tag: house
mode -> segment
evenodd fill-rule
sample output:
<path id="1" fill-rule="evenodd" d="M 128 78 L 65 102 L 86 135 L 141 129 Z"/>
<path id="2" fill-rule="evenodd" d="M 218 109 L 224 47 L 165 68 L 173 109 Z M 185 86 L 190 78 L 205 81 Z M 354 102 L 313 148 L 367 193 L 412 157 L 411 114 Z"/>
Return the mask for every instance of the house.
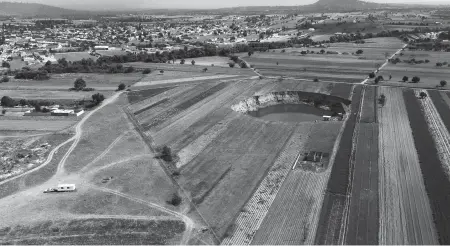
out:
<path id="1" fill-rule="evenodd" d="M 109 46 L 95 46 L 95 48 L 94 46 L 95 50 L 109 50 Z"/>
<path id="2" fill-rule="evenodd" d="M 56 109 L 52 111 L 51 112 L 51 116 L 79 116 L 83 114 L 84 112 L 84 110 L 70 110 L 60 109 Z"/>

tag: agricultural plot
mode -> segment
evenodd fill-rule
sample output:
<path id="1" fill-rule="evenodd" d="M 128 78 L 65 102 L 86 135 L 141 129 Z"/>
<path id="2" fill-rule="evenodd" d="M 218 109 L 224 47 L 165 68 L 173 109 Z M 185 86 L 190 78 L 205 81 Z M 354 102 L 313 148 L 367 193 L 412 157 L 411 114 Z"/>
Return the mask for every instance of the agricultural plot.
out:
<path id="1" fill-rule="evenodd" d="M 320 218 L 315 240 L 315 244 L 338 244 L 342 239 L 341 230 L 343 221 L 346 198 L 348 194 L 348 190 L 350 170 L 350 166 L 352 161 L 353 149 L 352 150 L 355 129 L 357 118 L 360 113 L 360 108 L 363 90 L 362 86 L 354 87 L 351 108 L 351 113 L 348 118 L 343 131 L 339 147 L 337 151 L 331 171 L 330 178 L 328 182 L 325 196 L 320 214 Z"/>
<path id="2" fill-rule="evenodd" d="M 335 124 L 317 123 L 313 125 L 304 144 L 299 146 L 294 150 L 286 149 L 294 152 L 290 154 L 290 158 L 295 158 L 282 165 L 288 165 L 289 172 L 291 165 L 297 167 L 285 175 L 285 179 L 280 182 L 275 188 L 279 189 L 278 193 L 275 193 L 276 198 L 272 205 L 263 203 L 268 212 L 264 220 L 256 233 L 252 242 L 253 245 L 268 244 L 276 245 L 281 244 L 289 244 L 293 245 L 304 244 L 312 244 L 315 238 L 317 225 L 323 200 L 323 195 L 330 172 L 327 162 L 325 172 L 317 172 L 306 170 L 299 168 L 301 160 L 299 157 L 303 152 L 314 150 L 332 154 L 335 142 L 342 124 L 340 121 Z M 258 197 L 258 192 L 253 195 Z M 295 138 L 291 141 L 298 141 Z M 253 220 L 247 223 L 253 223 Z"/>
<path id="3" fill-rule="evenodd" d="M 93 219 L 83 219 L 68 221 L 45 221 L 27 226 L 4 227 L 0 229 L 0 242 L 3 244 L 116 244 L 120 245 L 153 244 L 170 244 L 185 231 L 185 224 L 181 221 L 172 220 L 160 221 L 155 221 L 140 219 L 116 219 L 112 218 L 100 219 L 91 218 Z"/>
<path id="4" fill-rule="evenodd" d="M 380 219 L 379 244 L 438 244 L 438 239 L 435 229 L 430 203 L 425 188 L 422 174 L 424 170 L 422 164 L 427 165 L 426 169 L 431 167 L 431 162 L 419 162 L 419 157 L 434 156 L 432 152 L 421 154 L 416 152 L 419 142 L 434 147 L 433 143 L 424 143 L 424 136 L 416 139 L 417 134 L 425 132 L 427 128 L 426 124 L 415 129 L 409 125 L 419 120 L 418 116 L 423 117 L 420 112 L 420 108 L 413 93 L 407 100 L 403 101 L 403 94 L 401 89 L 380 87 L 379 93 L 387 96 L 385 107 L 378 107 L 379 125 L 379 199 Z M 409 111 L 414 108 L 418 113 L 413 119 Z M 408 115 L 404 114 L 408 109 Z"/>
<path id="5" fill-rule="evenodd" d="M 229 79 L 206 84 L 173 88 L 148 98 L 142 97 L 141 101 L 127 107 L 141 125 L 150 124 L 151 126 L 146 133 L 156 145 L 168 145 L 178 156 L 174 168 L 178 168 L 179 173 L 176 177 L 177 181 L 189 195 L 206 221 L 220 239 L 226 236 L 230 240 L 233 228 L 232 221 L 242 215 L 241 209 L 248 201 L 259 208 L 264 204 L 263 212 L 255 216 L 259 224 L 263 223 L 263 214 L 267 213 L 269 202 L 277 193 L 268 194 L 267 203 L 255 198 L 255 189 L 265 190 L 271 189 L 273 182 L 278 182 L 279 172 L 272 166 L 275 161 L 279 167 L 294 164 L 282 161 L 298 157 L 282 154 L 286 146 L 291 146 L 289 152 L 301 153 L 300 149 L 289 143 L 292 134 L 300 125 L 293 123 L 270 122 L 234 112 L 230 107 L 255 95 L 276 91 L 302 90 L 330 94 L 334 85 L 327 83 L 317 83 L 289 80 L 278 82 L 270 80 L 243 80 Z M 320 139 L 308 142 L 308 150 L 326 151 L 330 153 L 341 124 L 337 122 L 319 123 L 314 131 Z M 318 191 L 310 209 L 318 210 L 322 202 Z M 249 234 L 254 234 L 258 228 L 252 227 L 239 235 L 238 243 Z M 304 218 L 305 223 L 310 223 L 312 231 L 318 217 Z M 294 184 L 303 178 L 295 174 L 290 182 Z M 317 182 L 325 184 L 327 179 L 317 174 Z M 304 139 L 308 134 L 302 129 L 299 139 Z M 308 240 L 312 243 L 314 233 L 308 235 Z M 273 172 L 273 176 L 266 178 L 267 172 Z M 266 185 L 259 185 L 265 179 Z M 247 228 L 242 223 L 240 228 Z M 248 180 L 248 176 L 254 177 Z M 299 196 L 299 202 L 303 196 Z M 279 171 L 285 172 L 284 168 Z M 312 123 L 301 123 L 308 125 Z"/>
<path id="6" fill-rule="evenodd" d="M 105 95 L 105 96 L 109 96 L 110 92 L 106 91 L 98 91 L 84 92 L 82 91 L 78 92 L 50 90 L 51 91 L 31 90 L 14 90 L 15 87 L 10 89 L 0 90 L 0 98 L 4 96 L 8 96 L 14 99 L 41 100 L 54 101 L 58 104 L 61 102 L 70 102 L 76 100 L 80 100 L 84 98 L 89 99 L 94 94 L 99 92 Z"/>
<path id="7" fill-rule="evenodd" d="M 446 173 L 446 169 L 440 161 L 436 145 L 431 134 L 417 98 L 412 90 L 404 91 L 404 98 L 408 115 L 413 133 L 414 141 L 417 151 L 424 184 L 426 191 L 427 192 L 423 195 L 428 194 L 429 202 L 429 206 L 431 206 L 432 220 L 435 226 L 430 228 L 435 229 L 435 237 L 433 243 L 437 243 L 437 238 L 440 244 L 448 244 L 450 241 L 450 228 L 449 224 L 450 216 L 450 210 L 448 210 L 449 202 L 447 198 L 450 187 L 450 182 Z"/>
<path id="8" fill-rule="evenodd" d="M 354 86 L 350 84 L 346 84 L 338 83 L 339 84 L 334 84 L 330 95 L 335 96 L 337 96 L 343 98 L 349 98 L 350 96 L 351 91 L 353 87 Z"/>
<path id="9" fill-rule="evenodd" d="M 440 87 L 440 81 L 444 80 L 448 80 L 449 72 L 447 63 L 450 62 L 450 55 L 446 52 L 418 51 L 405 50 L 401 52 L 404 55 L 398 55 L 393 58 L 399 58 L 402 62 L 395 64 L 390 63 L 381 70 L 379 74 L 383 76 L 386 80 L 391 74 L 393 79 L 380 82 L 380 84 L 385 85 L 408 87 L 414 87 L 435 89 Z M 423 63 L 408 64 L 404 61 L 409 61 L 413 59 L 419 61 L 423 61 Z M 415 75 L 421 79 L 418 83 L 412 83 L 412 79 Z M 409 77 L 407 82 L 403 82 L 403 77 L 405 76 Z M 438 68 L 437 63 L 446 64 Z M 428 62 L 424 61 L 428 60 Z"/>
<path id="10" fill-rule="evenodd" d="M 19 120 L 14 120 L 4 119 L 0 121 L 0 130 L 7 130 L 18 131 L 16 130 L 25 131 L 56 131 L 60 130 L 65 129 L 75 124 L 75 120 L 25 120 L 27 119 Z"/>
<path id="11" fill-rule="evenodd" d="M 243 69 L 238 66 L 233 67 L 235 68 L 216 66 L 212 66 L 210 65 L 206 66 L 196 65 L 194 66 L 190 64 L 191 59 L 187 59 L 185 64 L 181 65 L 181 64 L 154 63 L 135 62 L 122 64 L 125 66 L 132 66 L 139 69 L 144 69 L 149 68 L 153 71 L 152 74 L 164 69 L 164 75 L 168 71 L 172 72 L 181 73 L 186 73 L 190 74 L 194 76 L 216 75 L 225 74 L 229 75 L 233 75 L 254 76 L 254 72 L 250 69 Z M 203 68 L 207 68 L 207 72 L 203 72 Z M 191 60 L 195 60 L 195 58 Z"/>
<path id="12" fill-rule="evenodd" d="M 140 73 L 118 74 L 95 74 L 89 73 L 85 74 L 79 73 L 73 74 L 52 74 L 49 80 L 36 81 L 34 80 L 23 80 L 13 79 L 9 82 L 0 84 L 0 89 L 18 90 L 16 89 L 23 90 L 62 90 L 66 91 L 73 86 L 76 79 L 81 77 L 86 81 L 87 87 L 93 88 L 97 90 L 112 91 L 116 90 L 119 84 L 123 83 L 128 86 L 133 84 L 138 81 L 144 76 Z"/>

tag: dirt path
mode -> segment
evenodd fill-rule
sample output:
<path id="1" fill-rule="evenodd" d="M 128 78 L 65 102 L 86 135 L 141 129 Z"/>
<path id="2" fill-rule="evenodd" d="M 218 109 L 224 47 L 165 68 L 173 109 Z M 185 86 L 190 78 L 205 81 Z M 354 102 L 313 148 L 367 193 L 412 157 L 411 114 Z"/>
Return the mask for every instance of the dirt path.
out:
<path id="1" fill-rule="evenodd" d="M 391 59 L 398 54 L 405 48 L 406 48 L 408 44 L 405 44 L 403 47 L 396 51 L 393 55 L 386 59 L 385 63 L 380 66 L 380 67 L 373 72 L 376 74 L 380 71 L 388 64 L 390 59 Z M 366 79 L 361 82 L 361 84 L 363 84 L 367 83 L 367 81 L 371 78 L 367 77 Z"/>

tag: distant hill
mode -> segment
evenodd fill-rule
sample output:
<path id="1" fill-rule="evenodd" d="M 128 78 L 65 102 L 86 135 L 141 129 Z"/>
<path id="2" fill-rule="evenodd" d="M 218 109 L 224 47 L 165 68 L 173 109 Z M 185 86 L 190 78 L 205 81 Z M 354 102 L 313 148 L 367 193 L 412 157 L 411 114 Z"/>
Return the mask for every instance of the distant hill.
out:
<path id="1" fill-rule="evenodd" d="M 315 10 L 319 12 L 331 11 L 331 12 L 335 11 L 338 12 L 342 11 L 363 10 L 370 10 L 388 7 L 390 6 L 387 4 L 380 4 L 376 3 L 357 0 L 320 0 L 313 4 L 309 5 L 305 5 L 304 8 L 310 10 Z"/>
<path id="2" fill-rule="evenodd" d="M 0 16 L 14 16 L 37 17 L 48 17 L 53 18 L 77 15 L 84 14 L 88 11 L 82 11 L 66 9 L 47 5 L 34 3 L 29 3 L 7 2 L 0 2 Z"/>

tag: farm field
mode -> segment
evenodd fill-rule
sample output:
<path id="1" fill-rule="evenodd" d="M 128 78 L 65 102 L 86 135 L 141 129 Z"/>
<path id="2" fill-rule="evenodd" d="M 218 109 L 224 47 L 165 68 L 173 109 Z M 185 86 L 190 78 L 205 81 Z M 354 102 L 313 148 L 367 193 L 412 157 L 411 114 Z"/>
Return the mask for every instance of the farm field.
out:
<path id="1" fill-rule="evenodd" d="M 57 101 L 55 102 L 62 101 L 67 101 L 80 100 L 84 98 L 91 98 L 92 95 L 96 93 L 101 93 L 106 96 L 111 95 L 111 91 L 100 91 L 82 92 L 84 91 L 76 92 L 71 92 L 67 90 L 61 91 L 49 90 L 51 91 L 45 90 L 26 90 L 28 89 L 22 90 L 17 90 L 13 88 L 10 89 L 0 90 L 0 97 L 8 96 L 14 99 L 20 99 L 24 98 L 28 100 L 36 100 Z"/>
<path id="2" fill-rule="evenodd" d="M 338 149 L 331 170 L 320 215 L 319 223 L 315 237 L 315 244 L 336 244 L 342 240 L 341 229 L 344 223 L 344 211 L 349 182 L 350 168 L 353 156 L 352 148 L 355 129 L 360 112 L 360 107 L 364 88 L 360 86 L 357 87 L 354 87 L 353 92 L 351 108 L 351 113 L 346 121 Z"/>
<path id="3" fill-rule="evenodd" d="M 382 75 L 385 79 L 392 75 L 392 80 L 382 81 L 381 80 L 380 85 L 387 85 L 407 87 L 414 87 L 436 89 L 438 86 L 441 80 L 447 80 L 450 72 L 447 66 L 437 67 L 436 63 L 450 62 L 450 54 L 447 52 L 420 51 L 404 50 L 402 56 L 398 55 L 393 58 L 399 58 L 402 62 L 395 64 L 390 63 L 381 70 L 377 75 Z M 412 60 L 410 59 L 421 60 L 429 60 L 429 63 L 414 64 L 414 65 L 406 63 L 402 60 Z M 420 83 L 412 83 L 411 81 L 414 76 L 418 76 L 420 79 Z M 406 83 L 401 80 L 406 76 L 410 79 Z M 442 88 L 446 90 L 446 87 Z"/>
<path id="4" fill-rule="evenodd" d="M 69 61 L 73 62 L 76 61 L 80 61 L 83 59 L 89 59 L 89 58 L 95 61 L 97 60 L 97 57 L 95 56 L 91 56 L 88 51 L 84 51 L 86 52 L 77 52 L 59 53 L 55 53 L 54 56 L 56 60 L 58 60 L 64 58 L 69 62 Z"/>
<path id="5" fill-rule="evenodd" d="M 72 87 L 76 79 L 81 77 L 86 81 L 87 87 L 93 88 L 97 90 L 114 91 L 121 82 L 127 85 L 131 85 L 138 81 L 143 77 L 142 73 L 135 72 L 137 73 L 121 74 L 90 74 L 92 73 L 84 74 L 51 74 L 51 78 L 48 80 L 37 81 L 33 80 L 25 80 L 11 79 L 10 83 L 0 83 L 0 89 L 19 90 L 45 90 L 43 91 L 52 90 L 61 90 L 68 91 Z"/>
<path id="6" fill-rule="evenodd" d="M 241 208 L 245 206 L 259 184 L 265 177 L 277 159 L 289 143 L 290 137 L 297 127 L 295 123 L 270 122 L 234 112 L 231 106 L 254 95 L 262 95 L 276 91 L 291 91 L 302 90 L 330 94 L 333 90 L 333 84 L 285 80 L 276 83 L 272 80 L 251 80 L 229 78 L 218 82 L 172 88 L 165 90 L 149 89 L 144 93 L 153 97 L 140 97 L 138 101 L 128 107 L 145 132 L 152 140 L 155 146 L 168 145 L 179 157 L 173 168 L 178 169 L 180 173 L 175 179 L 187 192 L 207 223 L 211 226 L 219 239 L 229 236 L 233 220 L 239 216 Z M 316 134 L 324 134 L 331 139 L 309 144 L 305 147 L 315 149 L 326 148 L 330 153 L 341 124 L 329 122 L 318 128 Z M 313 203 L 316 210 L 321 203 L 320 197 L 315 197 L 319 200 Z M 243 178 L 250 175 L 255 178 L 251 179 Z M 301 151 L 291 146 L 292 151 Z M 133 95 L 129 100 L 136 102 Z M 277 165 L 289 165 L 289 163 L 281 163 Z M 260 224 L 264 217 L 259 217 Z M 232 187 L 249 187 L 246 189 Z M 308 240 L 312 241 L 312 233 Z M 283 158 L 292 158 L 290 155 Z"/>
<path id="7" fill-rule="evenodd" d="M 27 119 L 16 120 L 2 119 L 0 122 L 0 130 L 25 131 L 56 131 L 64 129 L 71 126 L 76 122 L 73 120 L 25 120 Z"/>
<path id="8" fill-rule="evenodd" d="M 449 231 L 449 212 L 448 208 L 449 202 L 446 198 L 446 195 L 450 188 L 450 182 L 446 173 L 446 169 L 440 161 L 439 158 L 439 154 L 436 148 L 437 143 L 435 143 L 424 115 L 415 93 L 411 89 L 403 92 L 405 103 L 407 107 L 408 116 L 410 121 L 411 128 L 413 132 L 414 141 L 417 151 L 425 188 L 428 195 L 429 201 L 434 222 L 434 228 L 438 238 L 432 243 L 436 243 L 438 239 L 440 244 L 446 244 L 450 242 Z"/>
<path id="9" fill-rule="evenodd" d="M 380 225 L 379 244 L 438 244 L 438 239 L 433 220 L 433 214 L 424 184 L 419 157 L 423 155 L 416 152 L 418 142 L 412 137 L 420 132 L 425 132 L 426 126 L 420 129 L 409 127 L 419 119 L 411 118 L 409 111 L 413 106 L 410 99 L 403 101 L 403 89 L 395 88 L 380 87 L 379 94 L 383 94 L 387 97 L 385 107 L 378 107 L 379 125 L 379 175 Z M 424 156 L 432 156 L 431 151 Z M 414 94 L 411 100 L 416 100 Z M 420 110 L 419 104 L 416 110 Z M 432 163 L 427 162 L 427 166 Z M 404 113 L 408 110 L 408 114 Z"/>
<path id="10" fill-rule="evenodd" d="M 361 82 L 370 73 L 377 69 L 380 65 L 384 63 L 387 57 L 393 54 L 404 46 L 398 39 L 378 39 L 373 41 L 369 41 L 365 44 L 333 43 L 327 48 L 293 48 L 285 49 L 285 53 L 278 50 L 274 52 L 258 52 L 249 57 L 243 54 L 242 57 L 264 75 L 269 76 L 284 76 L 300 78 L 312 80 L 316 78 L 322 81 L 353 82 L 352 83 Z M 300 52 L 305 50 L 314 51 L 314 54 L 301 55 Z M 326 52 L 337 52 L 340 54 L 318 54 L 322 49 Z M 364 51 L 362 55 L 351 55 L 360 49 Z M 391 45 L 384 45 L 389 43 Z"/>

